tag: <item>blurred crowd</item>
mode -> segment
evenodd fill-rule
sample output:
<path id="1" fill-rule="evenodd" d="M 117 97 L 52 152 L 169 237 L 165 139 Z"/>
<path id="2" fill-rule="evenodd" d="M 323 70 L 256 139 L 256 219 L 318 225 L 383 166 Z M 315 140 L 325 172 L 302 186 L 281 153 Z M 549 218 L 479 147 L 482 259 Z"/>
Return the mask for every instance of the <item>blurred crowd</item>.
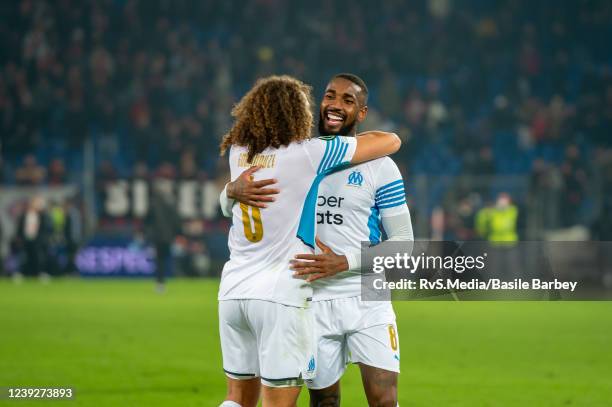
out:
<path id="1" fill-rule="evenodd" d="M 75 256 L 82 237 L 82 219 L 80 210 L 73 199 L 57 200 L 47 200 L 41 195 L 34 194 L 29 200 L 21 202 L 23 207 L 16 209 L 16 229 L 13 235 L 9 237 L 9 250 L 6 263 L 4 257 L 0 252 L 0 275 L 4 274 L 4 267 L 18 281 L 25 276 L 38 276 L 44 281 L 48 280 L 50 276 L 74 273 L 76 269 Z"/>
<path id="2" fill-rule="evenodd" d="M 554 3 L 513 0 L 496 1 L 478 0 L 367 1 L 281 0 L 91 0 L 22 0 L 0 4 L 0 132 L 1 138 L 0 182 L 21 185 L 59 184 L 80 179 L 84 145 L 90 141 L 100 179 L 161 174 L 186 178 L 225 180 L 226 162 L 218 157 L 218 142 L 231 123 L 230 107 L 260 75 L 288 72 L 313 85 L 318 96 L 330 76 L 340 71 L 355 72 L 367 81 L 371 94 L 367 128 L 395 129 L 405 140 L 404 149 L 395 157 L 408 183 L 417 175 L 528 176 L 530 189 L 515 200 L 540 203 L 544 226 L 551 227 L 594 222 L 600 213 L 609 213 L 606 193 L 612 185 L 612 59 L 612 3 L 605 0 L 580 0 Z M 457 199 L 458 206 L 480 208 L 498 192 L 482 190 L 477 200 L 465 190 Z M 436 194 L 430 206 L 444 205 L 445 194 Z M 550 202 L 557 209 L 549 211 L 543 202 Z"/>

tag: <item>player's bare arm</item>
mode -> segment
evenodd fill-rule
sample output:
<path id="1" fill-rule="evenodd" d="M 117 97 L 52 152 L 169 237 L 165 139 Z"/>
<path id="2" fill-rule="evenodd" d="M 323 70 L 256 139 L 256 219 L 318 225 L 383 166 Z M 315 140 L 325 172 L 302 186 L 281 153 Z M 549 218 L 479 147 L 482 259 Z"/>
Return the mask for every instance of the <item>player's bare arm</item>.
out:
<path id="1" fill-rule="evenodd" d="M 228 198 L 254 207 L 263 208 L 267 208 L 267 203 L 276 201 L 274 196 L 280 192 L 277 188 L 265 188 L 276 183 L 275 179 L 267 179 L 256 181 L 253 180 L 253 175 L 261 167 L 254 166 L 242 172 L 240 176 L 235 180 L 227 184 L 225 191 Z M 398 151 L 401 146 L 401 139 L 394 133 L 378 131 L 369 131 L 357 135 L 357 143 L 356 150 L 351 163 L 356 164 L 392 154 Z"/>
<path id="2" fill-rule="evenodd" d="M 296 255 L 296 259 L 291 262 L 291 268 L 295 271 L 294 276 L 307 276 L 307 281 L 310 282 L 323 278 L 330 277 L 344 271 L 349 270 L 349 264 L 346 256 L 334 253 L 329 247 L 316 238 L 316 243 L 323 253 L 319 254 L 302 254 Z"/>
<path id="3" fill-rule="evenodd" d="M 398 151 L 401 146 L 401 141 L 397 134 L 393 133 L 378 131 L 369 131 L 358 134 L 356 138 L 357 144 L 355 152 L 351 161 L 351 164 L 356 164 L 390 155 Z"/>
<path id="4" fill-rule="evenodd" d="M 265 188 L 276 183 L 277 179 L 267 179 L 256 181 L 253 180 L 253 174 L 260 169 L 257 165 L 242 172 L 237 179 L 227 184 L 226 188 L 227 198 L 236 200 L 247 205 L 260 208 L 267 208 L 266 202 L 275 202 L 274 196 L 280 192 L 277 188 Z"/>

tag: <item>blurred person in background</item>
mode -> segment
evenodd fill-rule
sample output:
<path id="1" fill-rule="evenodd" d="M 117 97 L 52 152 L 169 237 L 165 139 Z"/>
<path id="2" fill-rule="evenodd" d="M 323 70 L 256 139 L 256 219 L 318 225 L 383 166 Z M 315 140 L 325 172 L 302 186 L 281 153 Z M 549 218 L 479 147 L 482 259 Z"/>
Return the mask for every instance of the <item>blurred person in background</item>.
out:
<path id="1" fill-rule="evenodd" d="M 117 180 L 119 177 L 116 170 L 113 165 L 109 160 L 103 160 L 100 164 L 98 171 L 96 175 L 96 181 L 99 187 L 102 191 L 107 184 Z"/>
<path id="2" fill-rule="evenodd" d="M 563 185 L 563 180 L 560 171 L 554 166 L 540 159 L 536 159 L 532 165 L 532 171 L 530 176 L 529 197 L 529 201 L 532 217 L 531 226 L 536 230 L 541 230 L 552 229 L 558 227 L 560 222 L 560 210 L 561 192 Z M 538 239 L 542 236 L 536 236 Z"/>
<path id="3" fill-rule="evenodd" d="M 45 168 L 38 164 L 36 158 L 33 154 L 29 154 L 25 156 L 22 166 L 17 169 L 15 173 L 15 179 L 18 184 L 23 185 L 37 185 L 42 184 L 45 180 L 46 176 L 46 172 Z"/>
<path id="4" fill-rule="evenodd" d="M 485 146 L 480 148 L 476 157 L 468 162 L 468 167 L 467 169 L 471 174 L 478 175 L 490 176 L 495 174 L 495 165 L 493 153 L 491 147 Z"/>
<path id="5" fill-rule="evenodd" d="M 200 219 L 191 219 L 183 222 L 181 237 L 176 239 L 173 250 L 176 257 L 175 264 L 177 274 L 185 275 L 190 277 L 205 276 L 209 275 L 210 271 L 210 257 L 208 248 L 204 240 L 207 231 L 205 227 L 204 222 Z"/>
<path id="6" fill-rule="evenodd" d="M 47 178 L 49 185 L 61 185 L 65 183 L 67 175 L 65 165 L 63 159 L 59 158 L 55 158 L 49 163 L 48 170 L 48 176 Z"/>
<path id="7" fill-rule="evenodd" d="M 49 215 L 51 223 L 51 232 L 49 242 L 49 252 L 52 256 L 49 260 L 49 267 L 53 274 L 68 274 L 76 271 L 75 261 L 75 255 L 81 236 L 81 223 L 80 214 L 70 199 L 63 202 L 59 201 L 54 202 L 49 211 Z"/>
<path id="8" fill-rule="evenodd" d="M 195 155 L 192 150 L 185 150 L 181 155 L 179 163 L 179 174 L 182 179 L 196 179 L 198 174 L 198 166 L 196 160 Z"/>
<path id="9" fill-rule="evenodd" d="M 65 262 L 65 239 L 64 232 L 67 221 L 66 216 L 62 202 L 58 200 L 59 201 L 52 201 L 49 208 L 48 213 L 50 221 L 49 252 L 48 250 L 48 270 L 51 275 L 58 275 L 62 273 L 63 265 Z"/>
<path id="10" fill-rule="evenodd" d="M 605 204 L 602 210 L 600 215 L 597 219 L 592 225 L 591 229 L 592 233 L 592 237 L 598 240 L 603 241 L 612 242 L 612 203 L 608 202 L 610 203 Z"/>
<path id="11" fill-rule="evenodd" d="M 516 255 L 517 251 L 515 249 L 519 239 L 518 234 L 518 219 L 519 211 L 516 205 L 512 201 L 511 196 L 506 192 L 500 192 L 497 197 L 494 205 L 482 208 L 476 215 L 476 231 L 481 238 L 489 242 L 489 260 L 492 272 L 499 273 L 497 277 L 506 278 L 518 277 L 521 270 L 519 260 Z"/>
<path id="12" fill-rule="evenodd" d="M 159 293 L 163 293 L 165 289 L 166 270 L 171 266 L 171 248 L 176 236 L 180 234 L 181 224 L 179 216 L 169 195 L 158 188 L 154 188 L 152 194 L 148 214 L 145 220 L 145 231 L 147 239 L 153 243 L 155 249 L 156 257 L 155 278 L 157 283 L 156 288 Z"/>
<path id="13" fill-rule="evenodd" d="M 45 202 L 42 196 L 37 195 L 32 197 L 26 209 L 18 219 L 17 228 L 17 240 L 21 253 L 20 252 L 21 261 L 20 272 L 15 276 L 18 281 L 21 277 L 21 273 L 27 276 L 40 276 L 42 281 L 48 281 L 49 277 L 47 270 L 47 254 L 49 239 L 51 231 L 51 224 L 48 216 L 45 210 Z"/>
<path id="14" fill-rule="evenodd" d="M 83 224 L 80 212 L 74 199 L 67 199 L 64 204 L 64 209 L 66 220 L 64 231 L 64 236 L 66 244 L 66 253 L 67 259 L 64 272 L 69 274 L 77 271 L 76 262 L 75 262 L 77 250 L 83 238 Z"/>
<path id="15" fill-rule="evenodd" d="M 498 195 L 494 206 L 486 206 L 478 211 L 475 219 L 477 232 L 480 237 L 492 243 L 508 246 L 514 245 L 518 240 L 517 225 L 518 227 L 518 208 L 512 202 L 510 195 L 506 192 L 501 192 Z"/>
<path id="16" fill-rule="evenodd" d="M 132 175 L 134 179 L 147 180 L 149 177 L 149 169 L 145 161 L 137 161 L 134 166 L 133 170 L 132 171 Z"/>
<path id="17" fill-rule="evenodd" d="M 598 254 L 599 268 L 603 273 L 602 278 L 605 288 L 612 288 L 612 202 L 607 202 L 602 209 L 600 215 L 595 222 L 591 225 L 592 238 L 600 241 Z"/>
<path id="18" fill-rule="evenodd" d="M 476 207 L 475 203 L 481 200 L 477 194 L 472 194 L 461 199 L 458 204 L 456 210 L 445 211 L 448 217 L 446 228 L 446 233 L 445 240 L 454 240 L 467 241 L 472 240 L 476 237 L 476 233 L 473 227 L 475 220 L 476 213 L 475 208 Z"/>
<path id="19" fill-rule="evenodd" d="M 113 165 L 110 161 L 105 159 L 101 161 L 97 170 L 95 178 L 95 190 L 96 198 L 98 202 L 105 202 L 107 190 L 113 183 L 119 179 L 119 175 Z M 104 210 L 104 205 L 101 205 L 101 209 Z"/>
<path id="20" fill-rule="evenodd" d="M 565 159 L 561 166 L 561 172 L 563 180 L 563 184 L 561 196 L 561 206 L 563 226 L 572 226 L 580 223 L 582 206 L 584 202 L 587 191 L 588 174 L 586 166 L 581 157 L 581 153 L 579 149 L 575 144 L 567 146 L 565 153 Z"/>

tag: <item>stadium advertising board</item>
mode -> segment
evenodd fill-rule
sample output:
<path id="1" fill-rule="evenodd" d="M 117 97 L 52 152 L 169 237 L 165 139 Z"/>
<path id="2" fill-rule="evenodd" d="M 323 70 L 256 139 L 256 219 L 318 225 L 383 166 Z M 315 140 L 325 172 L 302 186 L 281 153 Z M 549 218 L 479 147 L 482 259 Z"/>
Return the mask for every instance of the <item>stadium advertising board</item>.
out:
<path id="1" fill-rule="evenodd" d="M 105 182 L 99 197 L 99 206 L 102 218 L 133 218 L 140 219 L 147 216 L 151 198 L 152 190 L 158 190 L 162 193 L 168 195 L 182 218 L 189 219 L 195 218 L 212 219 L 217 216 L 219 190 L 213 181 L 208 181 L 156 179 L 151 181 L 143 179 L 121 179 Z"/>
<path id="2" fill-rule="evenodd" d="M 140 241 L 125 237 L 105 236 L 99 235 L 89 240 L 79 251 L 76 258 L 76 264 L 80 275 L 84 277 L 148 277 L 153 275 L 155 270 L 155 256 L 153 248 Z"/>

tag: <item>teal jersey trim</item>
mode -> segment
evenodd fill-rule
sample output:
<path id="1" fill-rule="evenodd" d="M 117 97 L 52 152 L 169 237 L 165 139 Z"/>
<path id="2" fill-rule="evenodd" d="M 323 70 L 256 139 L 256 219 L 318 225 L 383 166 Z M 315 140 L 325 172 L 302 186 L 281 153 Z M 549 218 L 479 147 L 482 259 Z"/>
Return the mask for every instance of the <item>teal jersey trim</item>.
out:
<path id="1" fill-rule="evenodd" d="M 343 162 L 335 166 L 328 168 L 315 177 L 304 202 L 304 204 L 298 228 L 297 237 L 310 247 L 314 249 L 315 245 L 316 221 L 316 205 L 317 201 L 319 184 L 323 179 L 326 176 L 349 167 L 351 162 Z"/>
<path id="2" fill-rule="evenodd" d="M 369 240 L 372 245 L 380 243 L 381 237 L 381 232 L 379 224 L 380 222 L 380 213 L 379 208 L 375 205 L 369 209 L 371 210 L 367 225 L 369 230 Z"/>

